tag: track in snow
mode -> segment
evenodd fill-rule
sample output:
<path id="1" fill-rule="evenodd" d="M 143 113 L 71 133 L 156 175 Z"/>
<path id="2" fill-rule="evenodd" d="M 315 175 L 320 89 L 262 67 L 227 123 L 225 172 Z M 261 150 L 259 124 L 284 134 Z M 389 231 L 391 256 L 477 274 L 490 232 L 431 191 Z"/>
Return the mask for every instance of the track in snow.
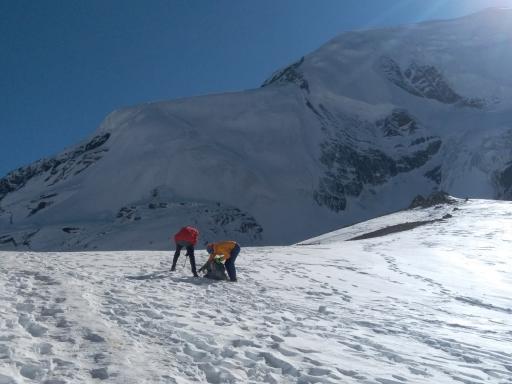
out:
<path id="1" fill-rule="evenodd" d="M 241 281 L 237 284 L 191 278 L 188 267 L 173 274 L 169 272 L 171 253 L 157 252 L 61 253 L 1 253 L 0 282 L 0 383 L 45 383 L 49 384 L 93 382 L 134 383 L 361 383 L 384 384 L 413 383 L 512 383 L 511 263 L 504 251 L 511 241 L 495 224 L 500 206 L 494 211 L 483 204 L 471 206 L 449 223 L 437 223 L 407 232 L 358 242 L 325 242 L 315 245 L 273 248 L 244 248 L 237 262 Z M 477 276 L 490 272 L 491 282 Z M 508 210 L 502 217 L 511 217 Z"/>

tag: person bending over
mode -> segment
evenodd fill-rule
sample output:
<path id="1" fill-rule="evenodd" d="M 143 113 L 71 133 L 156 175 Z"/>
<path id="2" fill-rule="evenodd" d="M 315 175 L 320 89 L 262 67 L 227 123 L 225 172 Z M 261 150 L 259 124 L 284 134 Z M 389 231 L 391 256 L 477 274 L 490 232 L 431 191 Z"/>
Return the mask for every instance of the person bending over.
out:
<path id="1" fill-rule="evenodd" d="M 211 243 L 207 245 L 207 252 L 209 253 L 209 257 L 208 262 L 213 261 L 216 257 L 220 257 L 223 259 L 230 281 L 237 282 L 235 263 L 237 257 L 241 249 L 238 243 L 234 241 L 221 241 L 223 242 Z"/>
<path id="2" fill-rule="evenodd" d="M 174 235 L 174 240 L 176 245 L 176 249 L 173 260 L 172 264 L 171 271 L 175 271 L 177 261 L 180 255 L 181 250 L 185 247 L 190 260 L 191 270 L 194 277 L 198 277 L 196 269 L 195 259 L 194 252 L 194 248 L 197 242 L 199 235 L 199 231 L 195 228 L 191 226 L 188 226 L 181 228 L 179 232 Z"/>

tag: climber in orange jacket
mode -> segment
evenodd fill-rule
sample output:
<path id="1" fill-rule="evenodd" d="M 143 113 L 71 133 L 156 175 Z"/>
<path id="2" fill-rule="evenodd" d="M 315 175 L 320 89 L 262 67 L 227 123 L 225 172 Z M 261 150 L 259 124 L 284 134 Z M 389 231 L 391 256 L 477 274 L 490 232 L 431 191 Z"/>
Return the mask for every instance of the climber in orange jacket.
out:
<path id="1" fill-rule="evenodd" d="M 241 249 L 238 243 L 234 241 L 221 241 L 223 242 L 212 243 L 208 244 L 206 249 L 209 254 L 208 262 L 213 261 L 216 257 L 221 256 L 225 264 L 226 269 L 229 277 L 231 281 L 235 282 L 237 281 L 236 274 L 235 262 L 238 255 Z"/>

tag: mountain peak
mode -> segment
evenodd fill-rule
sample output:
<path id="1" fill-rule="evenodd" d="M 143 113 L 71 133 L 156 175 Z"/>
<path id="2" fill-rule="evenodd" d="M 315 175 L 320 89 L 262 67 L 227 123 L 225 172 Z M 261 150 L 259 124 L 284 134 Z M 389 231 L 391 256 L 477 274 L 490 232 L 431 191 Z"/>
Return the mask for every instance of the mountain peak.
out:
<path id="1" fill-rule="evenodd" d="M 455 196 L 512 199 L 512 127 L 509 122 L 512 109 L 512 52 L 509 47 L 512 26 L 510 9 L 489 9 L 461 19 L 416 24 L 403 27 L 345 33 L 273 75 L 261 89 L 134 106 L 111 114 L 91 138 L 54 158 L 38 162 L 0 178 L 0 246 L 35 249 L 168 249 L 169 232 L 187 222 L 196 225 L 207 240 L 234 238 L 244 244 L 287 244 L 382 214 L 406 208 L 415 196 L 442 190 Z"/>
<path id="2" fill-rule="evenodd" d="M 508 19 L 512 18 L 512 7 L 490 7 L 467 15 L 458 19 L 463 20 L 480 21 L 486 23 L 492 20 L 501 19 Z M 512 24 L 508 26 L 512 28 Z"/>

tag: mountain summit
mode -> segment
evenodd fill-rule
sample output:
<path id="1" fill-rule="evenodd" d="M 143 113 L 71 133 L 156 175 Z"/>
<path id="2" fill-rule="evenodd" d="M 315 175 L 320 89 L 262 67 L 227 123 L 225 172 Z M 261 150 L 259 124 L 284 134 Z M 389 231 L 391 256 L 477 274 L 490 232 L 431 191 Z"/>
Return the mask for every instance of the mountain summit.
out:
<path id="1" fill-rule="evenodd" d="M 235 238 L 244 244 L 280 244 L 291 243 L 378 215 L 407 207 L 416 195 L 442 190 L 456 196 L 501 199 L 512 199 L 512 90 L 510 37 L 512 33 L 512 9 L 493 9 L 455 20 L 427 22 L 409 26 L 344 33 L 293 64 L 274 73 L 259 89 L 141 105 L 112 112 L 89 139 L 55 156 L 11 172 L 0 181 L 0 244 L 3 248 L 58 249 L 166 249 L 170 233 L 184 224 L 199 226 L 203 240 Z"/>

